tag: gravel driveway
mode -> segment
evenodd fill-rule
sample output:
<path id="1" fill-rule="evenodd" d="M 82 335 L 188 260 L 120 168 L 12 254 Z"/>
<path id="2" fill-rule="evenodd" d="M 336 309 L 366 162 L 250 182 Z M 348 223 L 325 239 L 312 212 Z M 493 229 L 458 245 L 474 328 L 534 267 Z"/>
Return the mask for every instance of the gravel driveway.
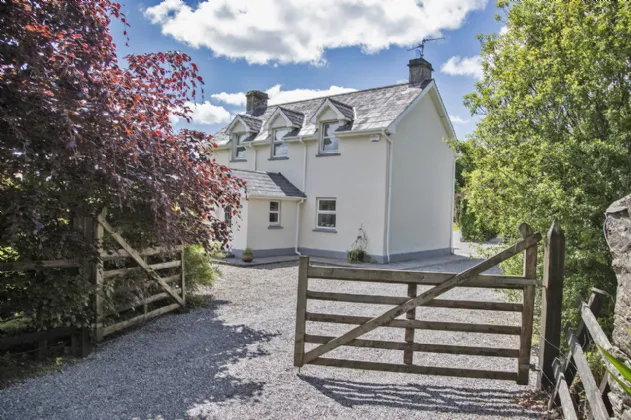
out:
<path id="1" fill-rule="evenodd" d="M 24 384 L 0 391 L 0 419 L 172 419 L 195 418 L 228 419 L 308 419 L 322 418 L 367 419 L 539 418 L 541 413 L 531 408 L 523 408 L 516 399 L 530 388 L 518 386 L 513 382 L 454 378 L 392 373 L 371 372 L 306 365 L 300 372 L 292 366 L 297 268 L 295 264 L 249 268 L 222 267 L 223 275 L 213 290 L 213 306 L 194 310 L 187 314 L 166 316 L 104 344 L 86 360 L 57 373 L 29 380 Z M 514 370 L 516 361 L 511 359 L 425 354 L 415 354 L 415 364 L 501 370 Z M 518 314 L 431 308 L 419 308 L 416 316 L 425 319 L 506 324 L 518 323 Z M 424 331 L 416 331 L 416 341 L 488 346 L 518 346 L 518 337 Z M 405 286 L 328 281 L 312 280 L 310 289 L 385 295 L 406 296 Z M 402 363 L 402 351 L 344 348 L 327 355 L 396 363 Z M 461 288 L 447 293 L 446 298 L 501 300 L 502 296 L 491 290 Z M 310 311 L 350 314 L 351 304 L 332 302 L 309 302 Z M 324 335 L 347 331 L 351 326 L 308 323 L 307 332 Z M 367 337 L 402 341 L 404 330 L 381 327 Z M 460 271 L 475 263 L 471 259 L 425 268 L 426 271 Z M 388 308 L 383 306 L 354 304 L 352 315 L 377 315 Z M 535 378 L 531 373 L 531 389 Z"/>

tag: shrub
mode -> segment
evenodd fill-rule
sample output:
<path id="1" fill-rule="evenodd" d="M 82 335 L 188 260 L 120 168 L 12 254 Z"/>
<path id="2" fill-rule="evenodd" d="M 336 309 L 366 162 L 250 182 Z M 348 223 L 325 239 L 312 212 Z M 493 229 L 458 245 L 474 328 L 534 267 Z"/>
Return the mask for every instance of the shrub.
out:
<path id="1" fill-rule="evenodd" d="M 474 242 L 485 242 L 497 236 L 497 232 L 489 226 L 470 209 L 468 208 L 466 199 L 462 199 L 460 202 L 459 218 L 458 222 L 461 232 L 463 240 Z"/>
<path id="2" fill-rule="evenodd" d="M 354 264 L 358 264 L 364 262 L 372 262 L 372 259 L 366 250 L 368 244 L 368 240 L 366 232 L 362 225 L 358 230 L 358 235 L 355 241 L 352 246 L 351 250 L 347 251 L 347 262 Z"/>
<path id="3" fill-rule="evenodd" d="M 186 246 L 184 258 L 185 262 L 186 287 L 191 292 L 195 292 L 202 286 L 209 287 L 213 285 L 218 273 L 218 271 L 212 259 L 212 255 L 206 252 L 202 246 L 198 245 Z"/>

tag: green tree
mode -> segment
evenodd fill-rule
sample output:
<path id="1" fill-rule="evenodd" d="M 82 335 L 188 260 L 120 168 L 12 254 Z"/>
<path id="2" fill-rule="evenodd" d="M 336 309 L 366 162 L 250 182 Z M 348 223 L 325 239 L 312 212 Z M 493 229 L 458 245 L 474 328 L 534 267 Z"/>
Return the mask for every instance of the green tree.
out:
<path id="1" fill-rule="evenodd" d="M 471 139 L 475 169 L 467 174 L 467 196 L 470 208 L 505 236 L 515 236 L 518 222 L 526 221 L 539 231 L 546 231 L 554 217 L 559 218 L 566 232 L 567 249 L 565 303 L 572 307 L 577 296 L 587 296 L 590 287 L 598 287 L 614 293 L 616 281 L 603 231 L 604 213 L 611 202 L 631 192 L 631 3 L 626 1 L 542 0 L 498 1 L 505 14 L 506 34 L 481 36 L 484 78 L 476 84 L 476 91 L 464 99 L 472 114 L 484 115 Z"/>

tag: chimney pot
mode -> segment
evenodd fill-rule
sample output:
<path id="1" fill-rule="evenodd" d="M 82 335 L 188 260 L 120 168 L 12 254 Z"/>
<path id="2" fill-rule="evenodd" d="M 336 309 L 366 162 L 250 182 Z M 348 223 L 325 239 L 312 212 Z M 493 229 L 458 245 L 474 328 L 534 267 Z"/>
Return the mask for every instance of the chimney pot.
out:
<path id="1" fill-rule="evenodd" d="M 247 100 L 246 105 L 246 113 L 258 108 L 267 108 L 268 104 L 269 96 L 265 93 L 261 91 L 255 90 L 250 90 L 246 95 Z"/>
<path id="2" fill-rule="evenodd" d="M 419 85 L 426 80 L 431 80 L 432 76 L 433 68 L 430 62 L 429 62 L 423 58 L 417 58 L 409 61 L 408 68 L 409 66 L 409 85 Z"/>

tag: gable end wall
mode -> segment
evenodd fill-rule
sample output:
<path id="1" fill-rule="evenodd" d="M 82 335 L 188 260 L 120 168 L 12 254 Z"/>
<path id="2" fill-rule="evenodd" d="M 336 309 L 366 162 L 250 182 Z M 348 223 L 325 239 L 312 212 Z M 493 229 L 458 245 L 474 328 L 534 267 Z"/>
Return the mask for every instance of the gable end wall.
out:
<path id="1" fill-rule="evenodd" d="M 390 249 L 391 261 L 407 259 L 417 256 L 432 254 L 449 254 L 450 250 L 450 241 L 452 232 L 451 211 L 453 192 L 453 178 L 454 152 L 443 142 L 448 136 L 432 98 L 429 93 L 398 124 L 393 139 L 392 193 L 390 232 Z"/>

